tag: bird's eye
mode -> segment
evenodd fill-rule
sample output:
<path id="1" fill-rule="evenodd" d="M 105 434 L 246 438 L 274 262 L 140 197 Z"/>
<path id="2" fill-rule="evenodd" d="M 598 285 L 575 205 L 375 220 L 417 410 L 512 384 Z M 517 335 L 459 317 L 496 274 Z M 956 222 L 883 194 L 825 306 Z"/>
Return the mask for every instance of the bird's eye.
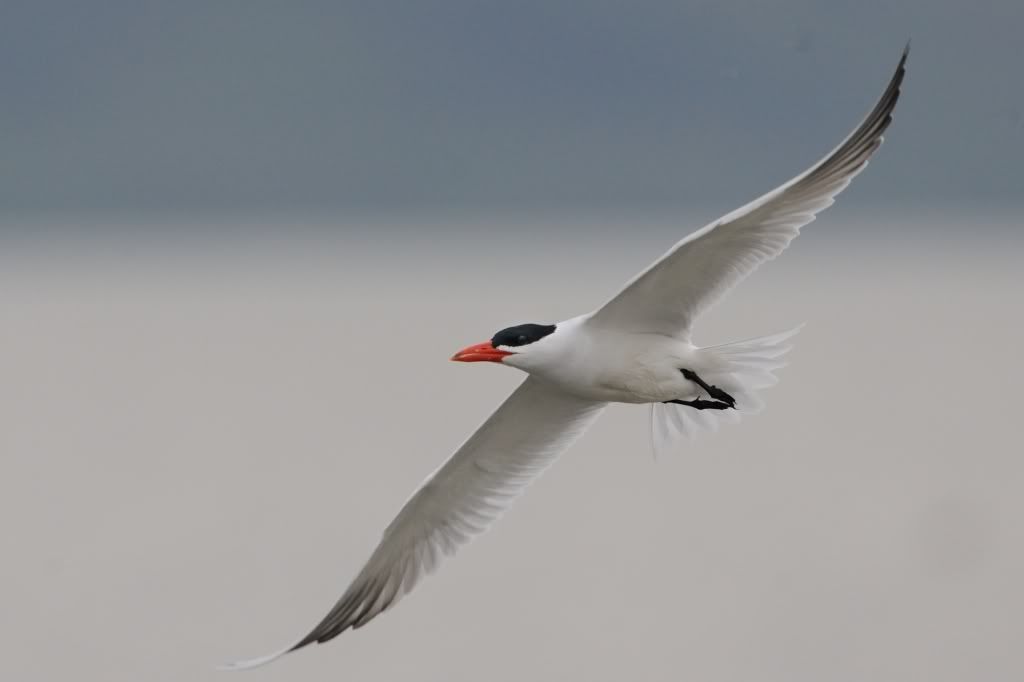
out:
<path id="1" fill-rule="evenodd" d="M 517 337 L 517 341 L 518 345 L 525 345 L 527 342 L 527 337 L 524 335 L 520 335 Z"/>

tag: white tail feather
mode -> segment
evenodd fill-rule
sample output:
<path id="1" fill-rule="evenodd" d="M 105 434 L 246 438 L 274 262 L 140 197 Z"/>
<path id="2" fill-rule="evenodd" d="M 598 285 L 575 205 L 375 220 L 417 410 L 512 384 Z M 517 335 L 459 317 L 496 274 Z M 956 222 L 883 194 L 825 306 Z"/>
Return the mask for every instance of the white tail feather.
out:
<path id="1" fill-rule="evenodd" d="M 708 365 L 716 369 L 701 371 L 701 378 L 710 384 L 717 385 L 736 399 L 736 410 L 698 410 L 692 407 L 676 404 L 652 403 L 651 428 L 653 448 L 656 456 L 666 452 L 685 436 L 691 438 L 702 429 L 714 431 L 723 423 L 736 423 L 743 414 L 755 414 L 765 405 L 756 392 L 778 383 L 774 372 L 787 364 L 781 358 L 792 349 L 791 340 L 803 325 L 785 332 L 727 344 L 702 348 L 699 352 L 710 354 Z"/>

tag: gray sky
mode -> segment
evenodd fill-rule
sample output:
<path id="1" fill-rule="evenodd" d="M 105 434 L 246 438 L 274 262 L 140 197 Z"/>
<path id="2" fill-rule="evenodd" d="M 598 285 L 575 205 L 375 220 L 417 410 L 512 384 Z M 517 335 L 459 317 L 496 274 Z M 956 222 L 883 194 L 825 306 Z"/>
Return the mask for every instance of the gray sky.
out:
<path id="1" fill-rule="evenodd" d="M 0 203 L 8 213 L 96 210 L 223 211 L 586 206 L 673 207 L 712 203 L 725 209 L 784 180 L 824 153 L 854 125 L 882 88 L 907 37 L 914 41 L 906 92 L 886 149 L 845 202 L 856 203 L 987 202 L 1014 204 L 1022 191 L 1019 161 L 1024 143 L 1024 101 L 1019 70 L 1024 4 L 1010 0 L 866 0 L 856 3 L 725 1 L 568 2 L 555 0 L 514 2 L 127 2 L 6 2 L 0 13 L 0 82 L 5 102 L 0 111 Z"/>

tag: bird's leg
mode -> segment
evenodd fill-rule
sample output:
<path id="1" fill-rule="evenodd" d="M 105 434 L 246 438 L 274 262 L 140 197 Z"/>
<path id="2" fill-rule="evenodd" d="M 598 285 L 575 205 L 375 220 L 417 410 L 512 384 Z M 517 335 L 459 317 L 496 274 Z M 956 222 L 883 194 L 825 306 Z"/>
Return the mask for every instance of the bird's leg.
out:
<path id="1" fill-rule="evenodd" d="M 729 394 L 716 386 L 708 384 L 695 373 L 691 370 L 685 369 L 681 369 L 683 376 L 688 380 L 696 384 L 705 390 L 716 401 L 723 403 L 729 408 L 735 408 L 735 399 Z"/>
<path id="2" fill-rule="evenodd" d="M 666 403 L 685 405 L 700 410 L 710 409 L 717 410 L 733 409 L 735 406 L 724 402 L 716 400 L 709 400 L 697 399 L 688 401 L 675 399 L 675 400 L 663 401 Z"/>

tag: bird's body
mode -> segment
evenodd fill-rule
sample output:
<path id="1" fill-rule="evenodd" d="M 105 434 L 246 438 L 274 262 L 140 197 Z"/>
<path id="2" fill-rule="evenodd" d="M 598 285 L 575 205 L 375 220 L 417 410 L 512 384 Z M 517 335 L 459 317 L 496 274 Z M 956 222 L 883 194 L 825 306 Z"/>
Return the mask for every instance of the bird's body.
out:
<path id="1" fill-rule="evenodd" d="M 233 668 L 254 667 L 312 643 L 328 641 L 348 629 L 361 627 L 399 600 L 446 555 L 488 527 L 518 494 L 588 427 L 608 403 L 652 404 L 652 441 L 659 450 L 700 429 L 712 429 L 761 408 L 757 392 L 772 384 L 794 331 L 717 346 L 699 348 L 691 342 L 692 325 L 699 315 L 762 263 L 777 256 L 862 169 L 880 144 L 899 95 L 907 54 L 906 50 L 880 101 L 856 129 L 825 158 L 789 182 L 684 238 L 595 312 L 553 324 L 523 324 L 501 330 L 488 341 L 465 348 L 451 359 L 467 362 L 487 361 L 509 365 L 530 375 L 467 441 L 421 485 L 403 506 L 365 565 L 324 619 L 297 643 L 272 655 L 227 666 Z"/>
<path id="2" fill-rule="evenodd" d="M 687 341 L 656 333 L 636 333 L 625 330 L 603 331 L 586 324 L 590 316 L 581 316 L 557 323 L 555 333 L 537 343 L 536 354 L 508 357 L 504 363 L 523 370 L 558 389 L 579 398 L 602 402 L 647 403 L 686 398 L 696 394 L 696 386 L 681 374 L 680 369 L 706 363 L 698 349 Z"/>

